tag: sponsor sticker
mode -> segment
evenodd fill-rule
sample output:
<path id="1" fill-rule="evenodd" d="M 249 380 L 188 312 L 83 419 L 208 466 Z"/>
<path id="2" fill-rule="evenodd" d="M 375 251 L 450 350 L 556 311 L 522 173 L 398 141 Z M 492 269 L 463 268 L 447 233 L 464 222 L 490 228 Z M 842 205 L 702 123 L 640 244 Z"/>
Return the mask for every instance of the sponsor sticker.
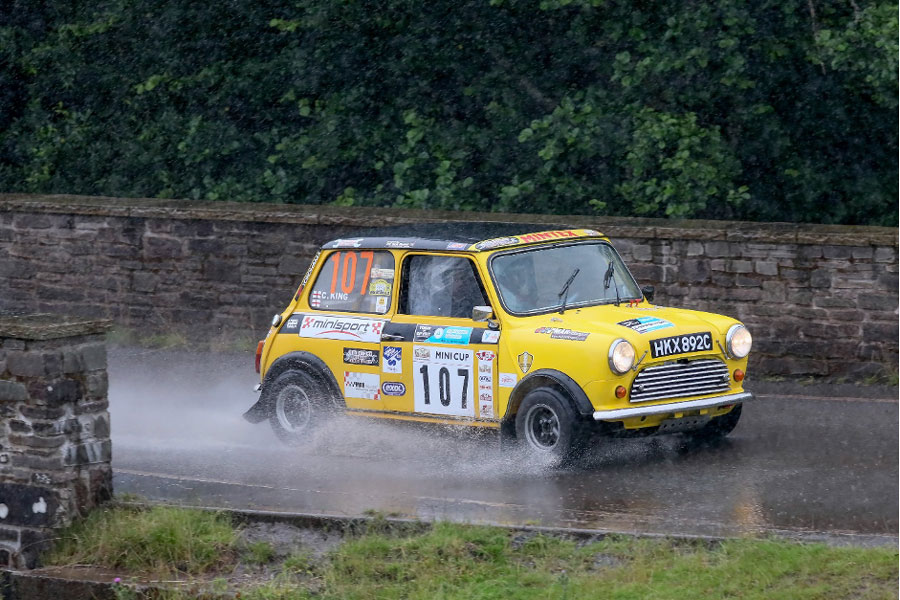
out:
<path id="1" fill-rule="evenodd" d="M 378 296 L 389 296 L 391 293 L 392 285 L 386 279 L 374 279 L 369 286 L 369 295 Z"/>
<path id="2" fill-rule="evenodd" d="M 591 333 L 581 332 L 563 328 L 547 327 L 540 327 L 535 330 L 535 333 L 542 334 L 549 334 L 551 339 L 559 339 L 571 341 L 585 341 L 590 334 Z"/>
<path id="3" fill-rule="evenodd" d="M 395 240 L 389 240 L 385 242 L 385 246 L 389 248 L 399 248 L 401 249 L 406 248 L 410 248 L 414 247 L 414 242 L 406 242 Z"/>
<path id="4" fill-rule="evenodd" d="M 656 358 L 678 354 L 712 350 L 712 338 L 709 332 L 689 334 L 651 340 L 650 344 L 651 354 L 652 358 Z"/>
<path id="5" fill-rule="evenodd" d="M 339 239 L 334 242 L 333 247 L 336 248 L 355 248 L 360 247 L 363 238 L 357 238 L 355 239 Z"/>
<path id="6" fill-rule="evenodd" d="M 640 317 L 616 323 L 619 325 L 630 328 L 638 333 L 642 334 L 657 330 L 675 326 L 672 323 L 666 320 L 655 317 Z"/>
<path id="7" fill-rule="evenodd" d="M 379 343 L 385 321 L 338 316 L 320 315 L 304 315 L 299 328 L 299 336 L 305 338 L 342 340 L 373 343 Z"/>
<path id="8" fill-rule="evenodd" d="M 385 346 L 383 350 L 383 361 L 382 365 L 384 373 L 398 374 L 402 374 L 402 347 Z"/>
<path id="9" fill-rule="evenodd" d="M 467 248 L 467 245 L 463 243 L 453 242 L 455 243 L 450 243 L 447 245 L 447 249 L 450 250 L 463 250 Z"/>
<path id="10" fill-rule="evenodd" d="M 532 366 L 534 357 L 529 352 L 523 352 L 517 356 L 517 364 L 522 372 L 523 374 L 528 372 Z"/>
<path id="11" fill-rule="evenodd" d="M 503 237 L 483 241 L 474 245 L 475 249 L 481 251 L 501 247 L 513 245 L 519 243 L 518 238 L 514 237 Z"/>
<path id="12" fill-rule="evenodd" d="M 373 279 L 394 279 L 394 269 L 388 268 L 372 268 L 371 270 L 370 277 Z"/>
<path id="13" fill-rule="evenodd" d="M 355 348 L 349 348 L 345 347 L 343 350 L 343 362 L 349 364 L 371 366 L 379 366 L 379 353 L 375 350 Z"/>
<path id="14" fill-rule="evenodd" d="M 384 382 L 381 387 L 381 391 L 386 395 L 393 396 L 404 396 L 406 393 L 406 389 L 405 385 L 401 382 Z"/>
<path id="15" fill-rule="evenodd" d="M 468 344 L 470 339 L 473 328 L 469 327 L 443 327 L 427 325 L 417 325 L 414 336 L 414 342 L 419 343 L 456 344 L 463 345 Z"/>
<path id="16" fill-rule="evenodd" d="M 315 255 L 312 260 L 308 269 L 300 285 L 301 289 L 303 286 L 304 288 L 307 283 L 321 254 L 321 249 Z"/>
<path id="17" fill-rule="evenodd" d="M 377 401 L 380 400 L 380 376 L 376 374 L 353 372 L 344 371 L 344 396 L 348 398 L 353 398 L 373 400 Z"/>
<path id="18" fill-rule="evenodd" d="M 430 350 L 427 348 L 419 347 L 415 347 L 414 352 L 414 361 L 417 362 L 421 360 L 430 360 Z"/>
<path id="19" fill-rule="evenodd" d="M 389 299 L 385 296 L 380 296 L 376 298 L 375 311 L 380 314 L 386 313 L 388 309 L 388 303 Z"/>
<path id="20" fill-rule="evenodd" d="M 478 360 L 478 383 L 479 405 L 479 416 L 482 418 L 494 418 L 493 401 L 493 394 L 495 354 L 493 351 L 480 351 L 476 353 Z"/>
<path id="21" fill-rule="evenodd" d="M 299 319 L 296 317 L 292 317 L 290 318 L 289 318 L 285 326 L 286 329 L 295 329 L 297 328 L 299 323 Z"/>
<path id="22" fill-rule="evenodd" d="M 500 372 L 499 375 L 499 379 L 498 383 L 499 387 L 508 388 L 516 387 L 515 386 L 517 382 L 517 375 L 514 373 L 504 373 Z"/>
<path id="23" fill-rule="evenodd" d="M 500 331 L 488 330 L 483 330 L 482 334 L 481 343 L 488 344 L 495 344 L 499 342 L 500 335 Z"/>

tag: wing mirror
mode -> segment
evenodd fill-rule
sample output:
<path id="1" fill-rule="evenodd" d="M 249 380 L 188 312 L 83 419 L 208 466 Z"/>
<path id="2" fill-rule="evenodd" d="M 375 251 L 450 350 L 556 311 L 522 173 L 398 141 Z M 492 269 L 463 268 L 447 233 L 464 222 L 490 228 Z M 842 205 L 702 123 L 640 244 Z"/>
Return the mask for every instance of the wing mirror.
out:
<path id="1" fill-rule="evenodd" d="M 645 298 L 648 302 L 652 302 L 655 294 L 655 287 L 651 285 L 648 285 L 641 288 L 641 290 Z"/>
<path id="2" fill-rule="evenodd" d="M 474 306 L 472 312 L 472 320 L 477 322 L 481 322 L 490 320 L 493 316 L 493 312 L 490 306 L 481 305 L 479 306 Z"/>

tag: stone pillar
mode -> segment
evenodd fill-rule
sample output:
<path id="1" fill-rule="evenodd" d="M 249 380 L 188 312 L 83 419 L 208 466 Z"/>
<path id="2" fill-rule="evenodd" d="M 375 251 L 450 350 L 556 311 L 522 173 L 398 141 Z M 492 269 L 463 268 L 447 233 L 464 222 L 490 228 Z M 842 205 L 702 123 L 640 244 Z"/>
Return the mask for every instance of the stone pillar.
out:
<path id="1" fill-rule="evenodd" d="M 73 319 L 52 315 L 4 316 L 0 313 L 0 567 L 34 568 L 39 553 L 50 544 L 54 529 L 68 525 L 74 518 L 110 498 L 112 493 L 111 448 L 107 392 L 108 387 L 106 352 L 104 334 L 109 325 L 107 321 Z"/>

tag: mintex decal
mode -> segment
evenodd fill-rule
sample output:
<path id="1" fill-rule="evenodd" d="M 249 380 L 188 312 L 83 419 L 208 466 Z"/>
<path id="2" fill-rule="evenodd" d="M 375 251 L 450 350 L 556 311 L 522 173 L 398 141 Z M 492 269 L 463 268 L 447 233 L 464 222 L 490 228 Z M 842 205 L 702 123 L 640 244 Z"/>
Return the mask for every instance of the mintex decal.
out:
<path id="1" fill-rule="evenodd" d="M 379 353 L 375 350 L 352 348 L 345 348 L 343 350 L 343 362 L 349 364 L 371 366 L 379 366 Z"/>
<path id="2" fill-rule="evenodd" d="M 344 340 L 373 343 L 380 343 L 381 336 L 384 320 L 374 320 L 339 316 L 317 315 L 303 315 L 299 330 L 299 336 L 307 338 Z"/>
<path id="3" fill-rule="evenodd" d="M 406 389 L 405 385 L 401 382 L 384 382 L 381 387 L 382 392 L 386 395 L 393 396 L 404 396 L 406 393 Z"/>
<path id="4" fill-rule="evenodd" d="M 478 382 L 479 416 L 482 418 L 494 418 L 493 399 L 494 364 L 495 353 L 491 351 L 480 351 L 475 354 L 478 358 Z"/>
<path id="5" fill-rule="evenodd" d="M 559 339 L 573 341 L 585 341 L 590 334 L 585 332 L 579 332 L 564 328 L 546 327 L 542 327 L 535 330 L 535 333 L 542 334 L 549 334 L 551 339 Z"/>
<path id="6" fill-rule="evenodd" d="M 348 398 L 367 399 L 376 401 L 380 400 L 380 376 L 376 374 L 353 372 L 348 372 L 344 371 L 344 396 Z"/>
<path id="7" fill-rule="evenodd" d="M 473 327 L 445 327 L 426 325 L 417 325 L 413 341 L 417 343 L 458 344 L 462 345 L 468 344 L 470 339 Z"/>
<path id="8" fill-rule="evenodd" d="M 631 319 L 617 323 L 617 324 L 631 329 L 642 334 L 657 330 L 675 326 L 671 322 L 655 317 L 639 317 L 635 319 Z"/>
<path id="9" fill-rule="evenodd" d="M 519 243 L 530 243 L 538 241 L 561 239 L 573 237 L 579 237 L 579 233 L 573 230 L 558 230 L 556 231 L 548 231 L 518 236 Z"/>
<path id="10" fill-rule="evenodd" d="M 402 348 L 398 347 L 386 346 L 383 350 L 383 373 L 402 374 Z"/>
<path id="11" fill-rule="evenodd" d="M 476 400 L 474 380 L 477 376 L 473 371 L 475 355 L 471 350 L 461 349 L 429 348 L 414 346 L 413 358 L 414 376 L 414 411 L 422 413 L 474 417 Z"/>
<path id="12" fill-rule="evenodd" d="M 499 379 L 498 383 L 499 387 L 508 388 L 516 387 L 515 386 L 517 382 L 517 375 L 514 373 L 502 373 L 502 371 L 499 375 Z"/>

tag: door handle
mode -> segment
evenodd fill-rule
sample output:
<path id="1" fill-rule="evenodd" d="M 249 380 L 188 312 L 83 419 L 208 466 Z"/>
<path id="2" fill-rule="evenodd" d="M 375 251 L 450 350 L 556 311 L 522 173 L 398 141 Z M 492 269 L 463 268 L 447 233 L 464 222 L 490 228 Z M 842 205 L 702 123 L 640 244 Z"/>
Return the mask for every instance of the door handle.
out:
<path id="1" fill-rule="evenodd" d="M 381 341 L 403 341 L 405 336 L 400 335 L 383 333 L 381 337 Z"/>

